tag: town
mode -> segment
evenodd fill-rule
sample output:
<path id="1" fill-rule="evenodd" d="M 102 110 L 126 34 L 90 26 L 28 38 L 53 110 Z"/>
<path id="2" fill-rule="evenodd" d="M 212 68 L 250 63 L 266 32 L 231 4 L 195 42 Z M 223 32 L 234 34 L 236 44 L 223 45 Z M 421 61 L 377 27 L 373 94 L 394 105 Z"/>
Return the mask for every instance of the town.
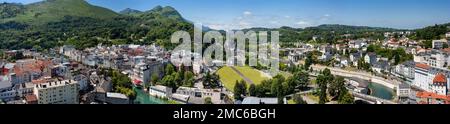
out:
<path id="1" fill-rule="evenodd" d="M 384 32 L 385 39 L 377 39 L 363 38 L 355 40 L 343 40 L 333 44 L 321 44 L 299 43 L 280 49 L 280 72 L 276 75 L 270 74 L 266 67 L 259 65 L 254 67 L 246 66 L 207 66 L 203 64 L 188 66 L 181 64 L 176 65 L 170 62 L 171 51 L 156 45 L 100 45 L 80 50 L 68 45 L 41 51 L 34 49 L 2 50 L 0 54 L 0 97 L 2 104 L 450 104 L 450 98 L 448 94 L 450 73 L 450 51 L 449 45 L 450 31 L 442 40 L 432 40 L 430 47 L 424 47 L 418 42 L 407 37 L 414 32 Z M 314 40 L 321 37 L 313 37 Z"/>

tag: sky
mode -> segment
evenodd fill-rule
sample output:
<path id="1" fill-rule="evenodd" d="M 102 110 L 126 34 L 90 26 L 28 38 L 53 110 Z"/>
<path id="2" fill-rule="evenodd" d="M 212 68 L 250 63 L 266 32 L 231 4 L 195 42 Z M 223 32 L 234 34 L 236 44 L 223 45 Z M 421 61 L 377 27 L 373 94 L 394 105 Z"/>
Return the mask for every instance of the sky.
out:
<path id="1" fill-rule="evenodd" d="M 186 19 L 196 23 L 200 23 L 214 29 L 240 29 L 254 27 L 260 27 L 275 28 L 283 26 L 288 26 L 297 28 L 301 28 L 315 26 L 322 24 L 338 24 L 364 26 L 383 27 L 406 29 L 414 29 L 432 25 L 446 23 L 450 22 L 450 0 L 86 0 L 91 4 L 111 9 L 117 12 L 127 8 L 137 9 L 142 11 L 149 10 L 158 5 L 167 6 L 171 6 L 178 10 L 182 15 Z M 2 2 L 32 3 L 41 0 L 0 0 Z"/>

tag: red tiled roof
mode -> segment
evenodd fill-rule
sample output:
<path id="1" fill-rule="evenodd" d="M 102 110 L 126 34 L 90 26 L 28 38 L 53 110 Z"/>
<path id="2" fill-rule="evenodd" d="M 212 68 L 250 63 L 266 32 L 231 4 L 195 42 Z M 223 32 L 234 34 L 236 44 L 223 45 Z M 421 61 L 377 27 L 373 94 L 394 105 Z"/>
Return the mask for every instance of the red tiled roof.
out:
<path id="1" fill-rule="evenodd" d="M 445 75 L 441 73 L 440 73 L 436 74 L 436 75 L 433 80 L 433 83 L 437 83 L 446 85 L 447 83 L 447 79 Z"/>
<path id="2" fill-rule="evenodd" d="M 27 102 L 28 103 L 32 102 L 36 102 L 37 101 L 37 97 L 33 94 L 28 94 L 30 95 L 26 95 L 25 98 Z"/>
<path id="3" fill-rule="evenodd" d="M 430 70 L 430 66 L 427 65 L 422 63 L 417 63 L 416 66 L 417 67 L 428 70 L 429 68 Z"/>
<path id="4" fill-rule="evenodd" d="M 447 101 L 449 101 L 450 96 L 435 94 L 437 93 L 427 92 L 417 92 L 416 95 L 416 97 L 421 98 L 426 98 L 439 99 Z"/>

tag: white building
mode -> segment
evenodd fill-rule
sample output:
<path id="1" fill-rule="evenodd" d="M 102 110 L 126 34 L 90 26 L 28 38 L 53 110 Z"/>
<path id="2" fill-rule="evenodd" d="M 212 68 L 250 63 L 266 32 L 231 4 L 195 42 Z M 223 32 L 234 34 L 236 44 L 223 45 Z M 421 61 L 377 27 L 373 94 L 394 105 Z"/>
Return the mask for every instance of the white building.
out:
<path id="1" fill-rule="evenodd" d="M 34 94 L 36 95 L 39 104 L 77 104 L 79 103 L 78 92 L 79 91 L 78 82 L 77 82 L 73 80 L 63 80 L 65 81 L 48 82 L 46 83 L 36 84 L 34 88 Z"/>
<path id="2" fill-rule="evenodd" d="M 149 94 L 152 96 L 160 97 L 165 98 L 171 98 L 172 92 L 172 88 L 160 85 L 155 85 L 157 86 L 151 86 L 149 89 Z"/>
<path id="3" fill-rule="evenodd" d="M 445 43 L 446 45 L 446 41 L 442 40 L 433 40 L 432 43 L 432 48 L 435 49 L 442 49 L 444 45 Z"/>
<path id="4" fill-rule="evenodd" d="M 429 84 L 432 80 L 432 75 L 428 73 L 431 67 L 425 64 L 421 63 L 417 63 L 416 65 L 415 72 L 415 78 L 413 84 L 414 85 L 424 90 L 426 90 L 430 89 L 429 86 Z"/>
<path id="5" fill-rule="evenodd" d="M 447 95 L 447 78 L 444 74 L 440 73 L 438 73 L 435 77 L 430 85 L 431 87 L 431 92 L 435 93 L 439 95 Z"/>
<path id="6" fill-rule="evenodd" d="M 446 34 L 446 38 L 450 38 L 450 32 L 449 32 L 447 33 Z"/>
<path id="7" fill-rule="evenodd" d="M 448 85 L 449 85 L 447 81 L 449 77 L 450 73 L 450 70 L 446 69 L 438 68 L 434 68 L 422 63 L 417 63 L 416 65 L 415 74 L 415 78 L 412 85 L 416 86 L 428 92 L 430 92 L 442 95 L 446 95 L 448 90 Z"/>

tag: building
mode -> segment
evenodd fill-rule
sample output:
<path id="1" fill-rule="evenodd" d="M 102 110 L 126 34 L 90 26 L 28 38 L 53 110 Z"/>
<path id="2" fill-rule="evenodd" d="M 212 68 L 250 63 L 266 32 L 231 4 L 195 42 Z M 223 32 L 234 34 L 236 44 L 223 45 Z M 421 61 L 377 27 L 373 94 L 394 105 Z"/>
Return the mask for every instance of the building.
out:
<path id="1" fill-rule="evenodd" d="M 85 89 L 86 91 L 89 85 L 88 78 L 84 75 L 80 74 L 75 76 L 74 76 L 73 80 L 78 82 L 79 88 L 79 90 L 84 91 Z"/>
<path id="2" fill-rule="evenodd" d="M 377 61 L 377 57 L 376 53 L 370 52 L 369 54 L 368 52 L 364 58 L 364 60 L 367 64 L 368 63 L 372 65 L 376 63 Z"/>
<path id="3" fill-rule="evenodd" d="M 397 89 L 397 96 L 400 98 L 408 98 L 410 96 L 411 90 L 411 86 L 409 84 L 401 83 Z"/>
<path id="4" fill-rule="evenodd" d="M 444 95 L 440 95 L 435 93 L 429 92 L 417 92 L 416 95 L 416 99 L 418 104 L 450 104 L 450 96 Z"/>
<path id="5" fill-rule="evenodd" d="M 412 85 L 416 86 L 428 92 L 435 93 L 441 95 L 447 95 L 448 89 L 448 79 L 450 74 L 450 70 L 446 69 L 438 68 L 431 67 L 425 64 L 421 63 L 417 63 L 416 65 L 415 72 L 415 77 L 413 82 Z"/>
<path id="6" fill-rule="evenodd" d="M 429 73 L 429 71 L 431 67 L 425 64 L 421 63 L 417 63 L 415 69 L 415 78 L 413 84 L 414 85 L 424 90 L 425 90 L 429 89 L 428 85 L 431 81 Z"/>
<path id="7" fill-rule="evenodd" d="M 34 95 L 36 95 L 39 104 L 77 104 L 79 103 L 78 92 L 79 91 L 78 82 L 77 82 L 73 80 L 65 80 L 63 81 L 48 82 L 46 83 L 36 84 L 34 90 Z"/>
<path id="8" fill-rule="evenodd" d="M 434 94 L 435 93 L 439 95 L 447 95 L 447 78 L 444 74 L 440 73 L 438 73 L 434 78 L 431 85 L 431 92 L 432 90 Z"/>
<path id="9" fill-rule="evenodd" d="M 393 67 L 392 71 L 394 75 L 406 78 L 406 79 L 408 82 L 412 82 L 414 80 L 415 74 L 414 76 L 415 72 L 415 62 L 413 61 L 407 61 L 405 62 L 394 67 Z"/>
<path id="10" fill-rule="evenodd" d="M 245 98 L 244 98 L 241 104 L 278 104 L 278 98 L 267 98 L 251 97 L 247 97 Z M 283 99 L 283 103 L 286 104 L 287 104 L 287 103 L 286 99 Z"/>
<path id="11" fill-rule="evenodd" d="M 176 93 L 174 94 L 172 94 L 172 98 L 171 99 L 179 103 L 186 104 L 188 104 L 190 97 L 189 95 L 178 94 Z"/>
<path id="12" fill-rule="evenodd" d="M 450 32 L 447 32 L 445 36 L 447 37 L 445 38 L 450 38 Z"/>
<path id="13" fill-rule="evenodd" d="M 125 95 L 120 93 L 116 93 L 108 92 L 106 94 L 106 103 L 111 104 L 130 104 L 131 102 L 129 98 Z"/>
<path id="14" fill-rule="evenodd" d="M 172 88 L 160 85 L 155 85 L 157 86 L 151 86 L 149 89 L 149 94 L 152 96 L 164 98 L 171 98 L 172 94 Z"/>
<path id="15" fill-rule="evenodd" d="M 383 73 L 384 71 L 384 73 L 388 72 L 390 68 L 389 64 L 387 60 L 381 60 L 373 64 L 372 69 L 374 71 L 379 73 Z"/>
<path id="16" fill-rule="evenodd" d="M 38 100 L 36 96 L 37 95 L 31 94 L 27 95 L 25 97 L 26 104 L 38 104 Z"/>
<path id="17" fill-rule="evenodd" d="M 436 50 L 432 49 L 434 50 L 426 50 L 422 52 L 420 52 L 414 56 L 414 61 L 417 62 L 424 63 L 430 66 L 440 68 L 446 68 L 448 65 L 445 63 L 450 63 L 450 59 L 449 52 L 446 52 L 446 49 L 440 50 Z"/>
<path id="18" fill-rule="evenodd" d="M 206 89 L 194 88 L 184 87 L 180 87 L 176 90 L 176 94 L 186 95 L 190 96 L 190 101 L 194 100 L 195 101 L 194 99 L 200 99 L 196 101 L 201 101 L 202 103 L 204 99 L 209 97 L 214 104 L 219 104 L 223 103 L 223 94 L 219 91 L 218 91 L 211 89 Z"/>
<path id="19" fill-rule="evenodd" d="M 354 40 L 350 41 L 350 43 L 349 47 L 351 48 L 355 48 L 358 49 L 363 47 L 367 45 L 367 42 L 366 42 L 362 40 Z"/>
<path id="20" fill-rule="evenodd" d="M 435 49 L 441 49 L 445 46 L 443 45 L 446 44 L 446 41 L 442 40 L 433 40 L 432 43 L 432 48 Z"/>
<path id="21" fill-rule="evenodd" d="M 162 76 L 162 71 L 164 68 L 164 64 L 162 60 L 156 60 L 158 61 L 154 61 L 147 63 L 140 63 L 136 65 L 135 66 L 133 70 L 133 75 L 132 73 L 131 79 L 132 79 L 134 84 L 140 85 L 143 83 L 149 83 L 151 79 L 152 75 L 157 75 L 160 79 Z"/>
<path id="22" fill-rule="evenodd" d="M 355 53 L 351 53 L 350 56 L 350 60 L 353 64 L 353 66 L 358 66 L 357 63 L 358 65 L 358 60 L 362 57 L 362 53 L 361 52 L 357 52 Z"/>

